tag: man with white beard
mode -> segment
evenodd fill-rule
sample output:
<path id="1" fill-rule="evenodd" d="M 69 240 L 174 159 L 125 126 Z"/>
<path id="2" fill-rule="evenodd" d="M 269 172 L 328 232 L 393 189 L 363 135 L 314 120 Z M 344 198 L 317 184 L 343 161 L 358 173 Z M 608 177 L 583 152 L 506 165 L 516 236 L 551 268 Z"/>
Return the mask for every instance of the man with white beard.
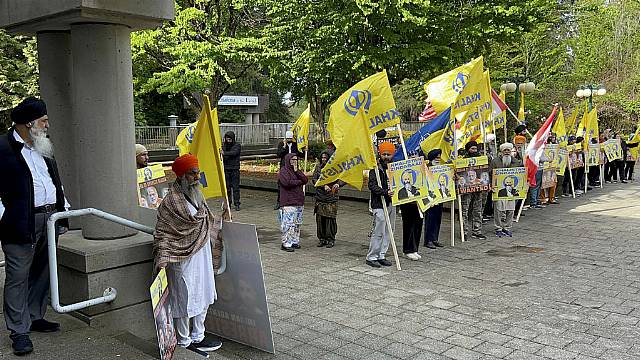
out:
<path id="1" fill-rule="evenodd" d="M 11 111 L 10 117 L 14 124 L 5 135 L 0 136 L 0 166 L 3 174 L 0 178 L 0 198 L 5 209 L 0 222 L 0 239 L 6 262 L 6 274 L 3 305 L 5 321 L 10 334 L 14 355 L 25 355 L 33 351 L 33 345 L 29 337 L 30 331 L 41 332 L 54 332 L 60 329 L 59 324 L 46 321 L 44 317 L 46 311 L 49 286 L 47 237 L 47 220 L 53 213 L 65 210 L 65 199 L 56 163 L 53 157 L 53 146 L 47 135 L 49 121 L 45 103 L 39 99 L 29 96 Z M 69 224 L 61 220 L 59 224 L 58 234 L 65 231 Z"/>
<path id="2" fill-rule="evenodd" d="M 501 237 L 505 236 L 512 237 L 512 226 L 514 213 L 516 205 L 516 201 L 512 200 L 498 200 L 494 202 L 494 217 L 495 233 L 497 237 Z M 523 166 L 520 160 L 512 156 L 513 144 L 509 143 L 500 144 L 500 155 L 493 159 L 490 164 L 490 172 L 493 177 L 493 170 L 500 168 L 510 168 Z M 493 191 L 499 191 L 496 187 Z"/>
<path id="3" fill-rule="evenodd" d="M 166 267 L 169 289 L 169 303 L 173 313 L 178 345 L 199 353 L 218 350 L 222 345 L 221 340 L 205 339 L 205 330 L 204 323 L 208 308 L 217 298 L 215 285 L 212 249 L 214 242 L 220 234 L 222 226 L 222 219 L 211 212 L 200 189 L 200 172 L 197 158 L 189 153 L 177 158 L 172 165 L 172 169 L 176 175 L 176 180 L 158 209 L 156 230 L 154 234 L 154 260 L 156 272 Z M 222 216 L 228 218 L 226 211 Z M 190 331 L 190 321 L 192 326 Z"/>

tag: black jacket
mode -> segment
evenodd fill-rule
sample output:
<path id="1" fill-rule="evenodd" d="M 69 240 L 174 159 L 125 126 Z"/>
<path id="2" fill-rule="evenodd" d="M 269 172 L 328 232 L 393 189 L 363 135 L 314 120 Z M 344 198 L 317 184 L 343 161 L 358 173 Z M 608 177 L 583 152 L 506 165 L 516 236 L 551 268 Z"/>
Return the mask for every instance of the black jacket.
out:
<path id="1" fill-rule="evenodd" d="M 240 170 L 240 163 L 241 145 L 236 142 L 235 132 L 229 131 L 224 136 L 224 138 L 232 138 L 232 143 L 223 142 L 223 162 L 225 170 Z"/>
<path id="2" fill-rule="evenodd" d="M 291 145 L 291 150 L 290 152 L 288 146 L 282 141 L 278 144 L 277 155 L 280 159 L 280 168 L 284 167 L 285 162 L 284 160 L 285 156 L 289 153 L 293 153 L 297 155 L 302 155 L 298 149 L 297 144 L 296 142 L 292 142 Z"/>
<path id="3" fill-rule="evenodd" d="M 371 192 L 371 209 L 383 209 L 382 200 L 383 196 L 388 207 L 391 202 L 391 197 L 387 195 L 389 187 L 387 174 L 385 169 L 380 166 L 379 165 L 378 169 L 373 169 L 369 171 L 368 187 Z M 378 186 L 375 172 L 379 169 L 380 178 L 382 187 Z"/>
<path id="4" fill-rule="evenodd" d="M 5 212 L 0 220 L 0 241 L 4 244 L 27 244 L 35 242 L 35 228 L 33 178 L 27 164 L 21 153 L 23 145 L 14 138 L 15 129 L 11 128 L 7 134 L 0 136 L 0 167 L 2 175 L 0 179 L 0 198 L 5 208 Z M 50 175 L 56 189 L 56 210 L 64 211 L 65 200 L 57 167 L 55 160 L 44 157 Z M 62 220 L 57 223 L 62 226 L 68 226 L 68 222 Z"/>

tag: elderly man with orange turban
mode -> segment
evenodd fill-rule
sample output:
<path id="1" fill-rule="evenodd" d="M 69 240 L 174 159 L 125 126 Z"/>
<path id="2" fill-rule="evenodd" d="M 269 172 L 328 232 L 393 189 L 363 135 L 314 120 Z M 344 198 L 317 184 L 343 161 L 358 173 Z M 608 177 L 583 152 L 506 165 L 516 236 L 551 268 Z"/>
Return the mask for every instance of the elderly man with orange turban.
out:
<path id="1" fill-rule="evenodd" d="M 395 151 L 395 146 L 389 142 L 382 142 L 378 147 L 379 159 L 378 168 L 370 170 L 369 174 L 368 187 L 371 193 L 371 198 L 370 202 L 374 218 L 374 228 L 371 236 L 369 249 L 366 260 L 366 264 L 373 267 L 378 268 L 382 266 L 390 266 L 391 262 L 385 259 L 390 242 L 389 232 L 387 228 L 383 205 L 383 200 L 386 204 L 392 228 L 395 232 L 395 225 L 396 211 L 395 207 L 391 205 L 391 199 L 393 194 L 390 189 L 386 170 L 389 162 L 391 162 Z M 381 186 L 379 186 L 376 178 L 376 172 L 378 170 L 381 182 Z"/>
<path id="2" fill-rule="evenodd" d="M 217 298 L 214 276 L 213 246 L 220 233 L 222 225 L 221 217 L 213 215 L 206 202 L 200 189 L 200 172 L 197 158 L 189 153 L 177 158 L 171 167 L 177 178 L 158 209 L 156 230 L 154 234 L 154 254 L 155 270 L 166 268 L 169 288 L 169 299 L 178 341 L 178 345 L 199 353 L 217 350 L 222 344 L 219 340 L 205 339 L 204 324 L 208 308 Z M 192 322 L 192 328 L 188 325 Z"/>

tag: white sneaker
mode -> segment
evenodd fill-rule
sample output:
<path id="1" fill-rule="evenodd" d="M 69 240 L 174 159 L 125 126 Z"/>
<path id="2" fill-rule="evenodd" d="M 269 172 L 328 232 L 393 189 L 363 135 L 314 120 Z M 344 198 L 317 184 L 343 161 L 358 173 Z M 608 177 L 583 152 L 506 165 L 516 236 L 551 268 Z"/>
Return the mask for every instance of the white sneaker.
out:
<path id="1" fill-rule="evenodd" d="M 416 253 L 409 253 L 405 255 L 408 259 L 416 261 L 420 259 L 417 255 Z"/>
<path id="2" fill-rule="evenodd" d="M 418 259 L 421 259 L 421 255 L 420 254 L 416 252 L 417 253 L 414 253 L 415 257 L 416 255 Z"/>

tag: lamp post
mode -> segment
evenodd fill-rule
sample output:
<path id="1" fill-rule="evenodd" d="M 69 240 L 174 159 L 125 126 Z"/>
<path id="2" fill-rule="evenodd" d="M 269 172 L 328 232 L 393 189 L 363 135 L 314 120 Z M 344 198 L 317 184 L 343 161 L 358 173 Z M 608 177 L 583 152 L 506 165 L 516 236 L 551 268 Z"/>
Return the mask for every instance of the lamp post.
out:
<path id="1" fill-rule="evenodd" d="M 576 92 L 576 96 L 579 98 L 588 98 L 588 109 L 590 112 L 593 108 L 593 96 L 602 96 L 606 94 L 606 90 L 604 85 L 598 84 L 588 84 L 580 87 Z"/>
<path id="2" fill-rule="evenodd" d="M 535 83 L 526 81 L 527 79 L 523 76 L 517 76 L 509 79 L 512 81 L 501 85 L 500 89 L 508 93 L 515 92 L 515 107 L 519 107 L 520 93 L 531 93 L 535 91 L 536 87 Z M 505 126 L 505 142 L 507 138 L 507 134 L 506 125 Z M 512 112 L 510 113 L 517 118 Z M 518 123 L 520 120 L 518 118 Z"/>

